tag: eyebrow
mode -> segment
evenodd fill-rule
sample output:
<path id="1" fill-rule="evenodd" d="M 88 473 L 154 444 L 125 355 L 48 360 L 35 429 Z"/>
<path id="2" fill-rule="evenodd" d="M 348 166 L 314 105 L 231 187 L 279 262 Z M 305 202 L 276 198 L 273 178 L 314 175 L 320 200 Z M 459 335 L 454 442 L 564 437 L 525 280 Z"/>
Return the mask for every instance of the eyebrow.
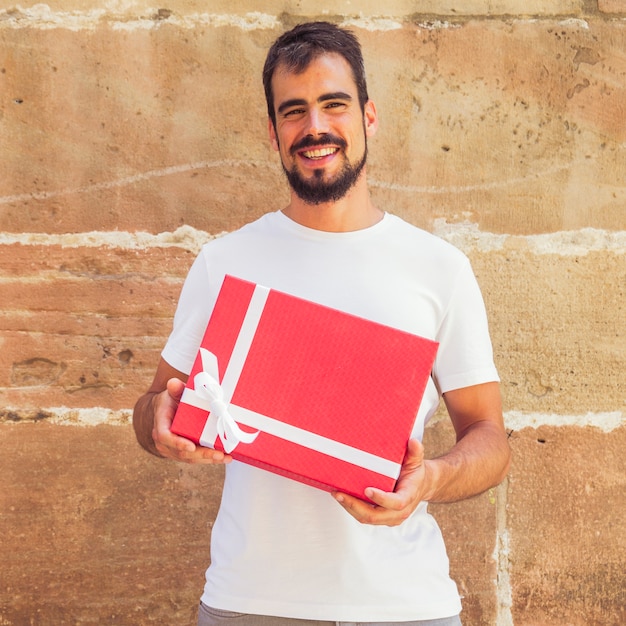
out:
<path id="1" fill-rule="evenodd" d="M 342 100 L 351 101 L 353 97 L 344 92 L 333 92 L 331 93 L 323 94 L 318 98 L 317 102 L 320 103 L 331 100 Z M 282 113 L 286 109 L 295 106 L 304 106 L 309 103 L 304 99 L 290 99 L 280 104 L 277 110 L 278 113 Z"/>

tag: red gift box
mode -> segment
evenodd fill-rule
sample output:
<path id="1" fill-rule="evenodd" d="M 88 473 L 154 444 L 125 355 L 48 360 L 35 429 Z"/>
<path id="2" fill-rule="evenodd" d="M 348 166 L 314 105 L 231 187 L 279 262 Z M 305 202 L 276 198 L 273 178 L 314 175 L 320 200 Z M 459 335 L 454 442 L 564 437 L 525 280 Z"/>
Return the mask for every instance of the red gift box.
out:
<path id="1" fill-rule="evenodd" d="M 172 425 L 172 431 L 202 445 L 230 452 L 233 458 L 325 490 L 340 491 L 365 499 L 364 489 L 370 486 L 393 492 L 408 442 L 439 344 L 434 341 L 246 281 L 226 275 Z"/>

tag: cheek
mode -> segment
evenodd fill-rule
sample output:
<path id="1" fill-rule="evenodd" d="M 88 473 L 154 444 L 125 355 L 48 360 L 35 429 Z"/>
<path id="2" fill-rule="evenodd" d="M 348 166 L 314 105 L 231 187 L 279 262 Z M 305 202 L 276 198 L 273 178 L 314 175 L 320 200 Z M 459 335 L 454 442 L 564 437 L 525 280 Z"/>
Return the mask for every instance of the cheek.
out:
<path id="1" fill-rule="evenodd" d="M 288 134 L 280 130 L 274 134 L 274 142 L 273 140 L 274 149 L 280 152 L 281 154 L 287 152 L 287 148 L 290 144 L 290 140 Z"/>

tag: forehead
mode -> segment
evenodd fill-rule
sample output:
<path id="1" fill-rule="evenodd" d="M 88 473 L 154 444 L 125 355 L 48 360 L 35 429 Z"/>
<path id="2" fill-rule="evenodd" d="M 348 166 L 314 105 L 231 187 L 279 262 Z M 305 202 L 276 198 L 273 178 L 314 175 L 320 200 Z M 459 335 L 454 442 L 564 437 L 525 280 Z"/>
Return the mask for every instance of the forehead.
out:
<path id="1" fill-rule="evenodd" d="M 290 69 L 284 64 L 279 64 L 272 78 L 272 84 L 275 107 L 279 106 L 282 100 L 294 98 L 300 98 L 308 100 L 314 100 L 322 93 L 345 92 L 357 98 L 357 87 L 350 65 L 341 55 L 334 53 L 318 55 L 311 62 L 302 72 L 296 72 Z"/>

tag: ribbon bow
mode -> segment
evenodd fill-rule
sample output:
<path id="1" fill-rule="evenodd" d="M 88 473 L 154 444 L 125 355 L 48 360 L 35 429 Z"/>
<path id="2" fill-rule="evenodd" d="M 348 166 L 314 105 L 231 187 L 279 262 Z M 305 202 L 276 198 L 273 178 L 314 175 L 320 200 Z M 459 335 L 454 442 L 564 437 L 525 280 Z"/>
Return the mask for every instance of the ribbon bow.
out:
<path id="1" fill-rule="evenodd" d="M 224 391 L 218 381 L 219 379 L 217 357 L 207 349 L 200 348 L 203 370 L 194 376 L 194 389 L 197 396 L 207 401 L 211 415 L 216 418 L 216 429 L 226 453 L 232 452 L 239 443 L 252 443 L 258 435 L 259 431 L 251 433 L 246 432 L 242 430 L 228 411 L 228 404 L 224 398 Z"/>

